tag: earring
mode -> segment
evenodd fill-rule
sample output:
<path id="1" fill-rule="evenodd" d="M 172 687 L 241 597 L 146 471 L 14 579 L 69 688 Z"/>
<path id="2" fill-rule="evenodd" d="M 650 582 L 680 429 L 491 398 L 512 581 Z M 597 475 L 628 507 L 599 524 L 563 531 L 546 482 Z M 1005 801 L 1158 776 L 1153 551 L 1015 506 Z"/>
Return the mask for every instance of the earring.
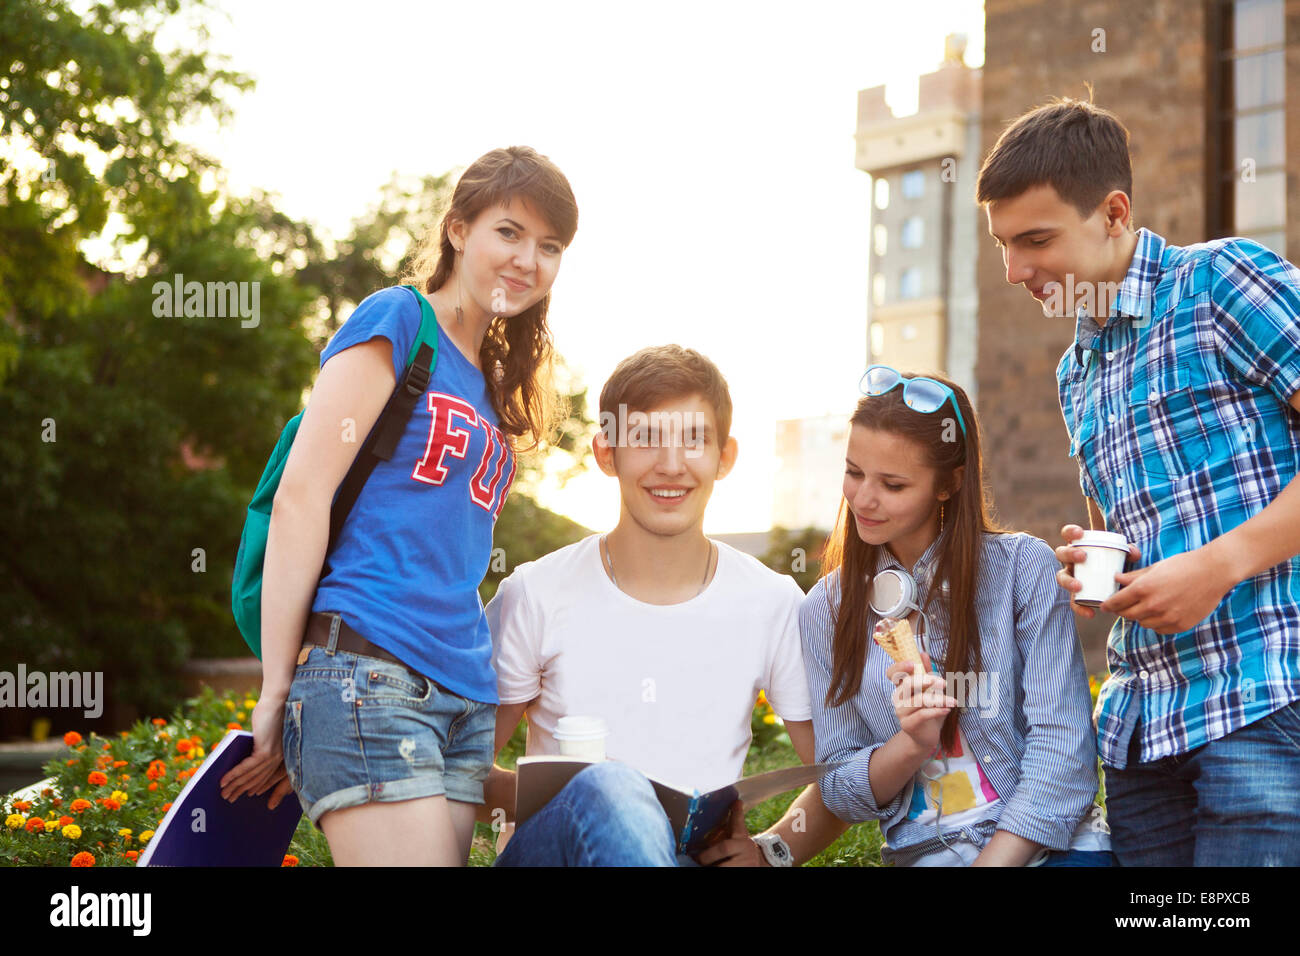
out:
<path id="1" fill-rule="evenodd" d="M 458 277 L 458 295 L 456 309 L 456 321 L 458 326 L 463 326 L 462 292 L 463 272 Z M 457 256 L 464 254 L 462 249 L 457 248 L 456 251 Z"/>
<path id="2" fill-rule="evenodd" d="M 945 510 L 944 505 L 945 504 L 941 503 L 939 511 L 939 517 L 940 531 L 942 531 L 944 526 L 944 520 Z"/>

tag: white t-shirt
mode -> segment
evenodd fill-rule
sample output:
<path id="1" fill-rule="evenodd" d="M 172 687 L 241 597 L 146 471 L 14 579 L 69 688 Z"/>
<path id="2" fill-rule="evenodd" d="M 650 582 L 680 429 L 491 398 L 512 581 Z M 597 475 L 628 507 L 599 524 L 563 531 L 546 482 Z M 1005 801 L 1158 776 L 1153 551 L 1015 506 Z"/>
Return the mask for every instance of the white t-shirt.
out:
<path id="1" fill-rule="evenodd" d="M 751 739 L 751 717 L 758 690 L 764 690 L 773 709 L 786 721 L 812 719 L 798 627 L 798 610 L 804 595 L 792 578 L 776 573 L 753 558 L 719 541 L 716 573 L 704 592 L 687 601 L 669 606 L 648 605 L 622 592 L 609 579 L 602 566 L 597 534 L 519 567 L 501 585 L 487 609 L 501 704 L 539 700 L 530 711 L 526 754 L 559 754 L 553 734 L 558 718 L 567 715 L 601 716 L 607 723 L 606 754 L 678 789 L 708 791 L 739 779 Z"/>

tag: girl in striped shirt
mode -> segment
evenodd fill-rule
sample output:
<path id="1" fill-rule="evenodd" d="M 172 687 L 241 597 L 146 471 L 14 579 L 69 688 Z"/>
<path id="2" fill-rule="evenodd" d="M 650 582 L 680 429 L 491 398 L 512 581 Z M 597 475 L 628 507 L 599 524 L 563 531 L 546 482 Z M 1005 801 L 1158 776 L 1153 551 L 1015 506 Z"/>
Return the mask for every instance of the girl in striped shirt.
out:
<path id="1" fill-rule="evenodd" d="M 1067 595 L 1056 585 L 1057 560 L 1045 541 L 997 526 L 982 478 L 978 420 L 963 390 L 945 379 L 905 377 L 885 366 L 873 366 L 863 377 L 863 397 L 851 421 L 840 515 L 824 561 L 823 577 L 805 599 L 799 620 L 812 701 L 818 761 L 843 763 L 820 781 L 823 798 L 829 810 L 848 822 L 879 820 L 886 840 L 882 858 L 897 865 L 1110 865 L 1109 841 L 1100 809 L 1092 806 L 1097 790 L 1096 750 L 1087 677 Z M 915 584 L 914 600 L 895 614 L 922 636 L 924 675 L 912 675 L 912 663 L 897 663 L 871 638 L 881 615 L 894 596 L 872 584 L 910 579 Z"/>

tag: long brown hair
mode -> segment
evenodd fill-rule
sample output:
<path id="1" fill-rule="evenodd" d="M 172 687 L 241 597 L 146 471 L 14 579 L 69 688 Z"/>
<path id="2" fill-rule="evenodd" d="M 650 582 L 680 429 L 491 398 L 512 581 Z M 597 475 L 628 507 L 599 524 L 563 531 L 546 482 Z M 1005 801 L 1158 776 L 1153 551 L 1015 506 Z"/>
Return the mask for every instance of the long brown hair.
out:
<path id="1" fill-rule="evenodd" d="M 861 399 L 850 424 L 891 433 L 912 441 L 923 451 L 923 460 L 936 471 L 936 493 L 952 489 L 955 468 L 965 465 L 961 487 L 944 502 L 944 541 L 930 582 L 948 581 L 947 605 L 950 627 L 944 671 L 948 673 L 980 671 L 980 642 L 974 600 L 984 534 L 1004 531 L 993 516 L 992 504 L 983 481 L 978 419 L 968 397 L 958 385 L 939 375 L 926 376 L 947 384 L 954 392 L 967 432 L 964 436 L 949 402 L 934 413 L 917 412 L 904 404 L 902 383 L 884 395 Z M 823 561 L 823 578 L 839 568 L 838 604 L 831 597 L 835 619 L 831 682 L 825 699 L 829 708 L 848 702 L 860 691 L 871 634 L 868 625 L 870 585 L 878 557 L 878 546 L 867 544 L 859 536 L 846 499 L 842 498 L 835 530 L 831 534 Z M 943 725 L 940 742 L 947 751 L 955 742 L 958 712 L 955 708 Z M 924 610 L 939 596 L 928 592 L 919 602 Z"/>
<path id="2" fill-rule="evenodd" d="M 459 220 L 469 226 L 483 210 L 518 199 L 531 203 L 567 249 L 577 231 L 577 204 L 565 175 L 546 157 L 523 145 L 489 151 L 470 165 L 459 178 L 447 210 L 437 230 L 429 232 L 421 242 L 402 282 L 413 284 L 428 294 L 437 291 L 452 277 L 457 255 L 449 237 L 449 226 Z M 552 383 L 553 342 L 546 320 L 550 297 L 549 291 L 541 300 L 514 318 L 494 317 L 487 330 L 479 354 L 493 408 L 498 417 L 501 431 L 515 439 L 516 451 L 531 451 L 551 437 L 565 411 Z"/>

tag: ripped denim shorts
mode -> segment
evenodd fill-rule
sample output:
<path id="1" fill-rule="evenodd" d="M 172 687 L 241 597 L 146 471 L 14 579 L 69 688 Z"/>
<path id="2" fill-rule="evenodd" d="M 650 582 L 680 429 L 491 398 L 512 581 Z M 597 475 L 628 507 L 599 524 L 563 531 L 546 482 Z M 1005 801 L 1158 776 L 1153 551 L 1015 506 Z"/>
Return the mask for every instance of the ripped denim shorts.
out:
<path id="1" fill-rule="evenodd" d="M 400 665 L 365 655 L 313 646 L 304 662 L 297 666 L 286 702 L 282 741 L 286 768 L 305 815 L 319 828 L 320 817 L 328 811 L 379 801 L 397 801 L 442 795 L 453 801 L 483 804 L 483 785 L 492 766 L 496 706 L 469 700 Z"/>

